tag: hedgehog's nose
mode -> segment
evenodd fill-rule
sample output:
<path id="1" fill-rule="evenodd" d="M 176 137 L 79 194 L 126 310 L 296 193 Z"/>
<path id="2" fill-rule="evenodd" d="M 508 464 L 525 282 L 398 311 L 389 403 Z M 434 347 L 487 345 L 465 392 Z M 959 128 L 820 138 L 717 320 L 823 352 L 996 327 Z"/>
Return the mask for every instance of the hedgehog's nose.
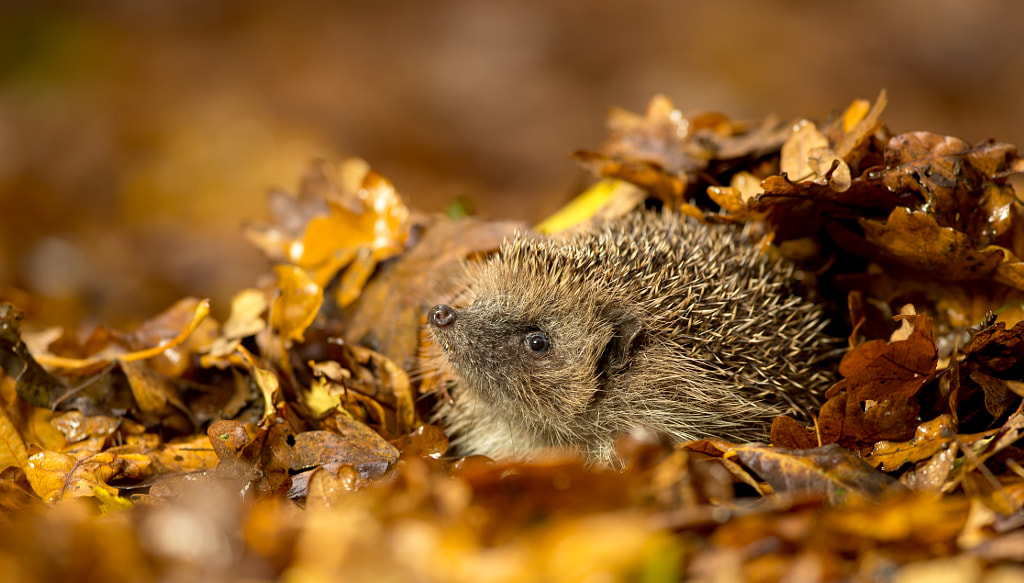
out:
<path id="1" fill-rule="evenodd" d="M 448 305 L 440 304 L 430 309 L 428 313 L 428 321 L 433 327 L 444 328 L 451 326 L 456 320 L 456 311 Z"/>

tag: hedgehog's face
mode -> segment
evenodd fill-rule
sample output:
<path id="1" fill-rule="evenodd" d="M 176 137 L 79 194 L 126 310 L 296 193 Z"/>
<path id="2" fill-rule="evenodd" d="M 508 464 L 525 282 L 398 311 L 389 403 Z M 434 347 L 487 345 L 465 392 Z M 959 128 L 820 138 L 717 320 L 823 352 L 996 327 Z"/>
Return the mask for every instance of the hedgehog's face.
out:
<path id="1" fill-rule="evenodd" d="M 427 316 L 433 335 L 454 369 L 460 388 L 471 391 L 499 411 L 529 425 L 561 429 L 569 420 L 583 418 L 593 413 L 612 368 L 621 366 L 628 358 L 624 353 L 636 337 L 640 326 L 624 327 L 622 315 L 598 306 L 572 302 L 554 293 L 539 293 L 535 288 L 527 298 L 503 288 L 499 293 L 478 289 L 474 301 L 465 308 L 457 309 L 444 305 L 435 306 Z"/>

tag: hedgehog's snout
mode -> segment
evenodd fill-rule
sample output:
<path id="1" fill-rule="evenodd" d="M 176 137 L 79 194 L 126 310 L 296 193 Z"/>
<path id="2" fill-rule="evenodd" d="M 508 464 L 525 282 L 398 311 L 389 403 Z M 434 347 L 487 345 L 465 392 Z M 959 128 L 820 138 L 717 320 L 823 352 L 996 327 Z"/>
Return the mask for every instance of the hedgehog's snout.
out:
<path id="1" fill-rule="evenodd" d="M 444 304 L 439 304 L 430 309 L 427 316 L 428 323 L 435 328 L 446 328 L 451 326 L 455 322 L 457 318 L 455 310 L 449 306 Z"/>

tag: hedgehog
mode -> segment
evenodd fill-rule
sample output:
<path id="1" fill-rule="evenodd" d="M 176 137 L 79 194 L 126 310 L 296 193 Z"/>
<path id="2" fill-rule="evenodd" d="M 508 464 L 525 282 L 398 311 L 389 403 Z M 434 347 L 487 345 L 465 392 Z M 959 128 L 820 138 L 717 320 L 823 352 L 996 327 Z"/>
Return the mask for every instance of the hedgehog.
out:
<path id="1" fill-rule="evenodd" d="M 806 419 L 834 378 L 823 364 L 836 342 L 823 332 L 827 322 L 821 306 L 794 294 L 794 266 L 786 260 L 769 258 L 735 226 L 707 224 L 668 212 L 641 211 L 556 240 L 521 233 L 503 243 L 497 255 L 467 267 L 463 289 L 451 306 L 440 303 L 429 310 L 426 321 L 442 363 L 453 379 L 450 399 L 440 405 L 436 415 L 450 433 L 453 454 L 482 454 L 495 459 L 529 459 L 551 449 L 569 449 L 593 463 L 616 464 L 615 441 L 621 435 L 643 430 L 684 442 L 712 436 L 741 443 L 766 439 L 774 417 L 787 413 Z"/>

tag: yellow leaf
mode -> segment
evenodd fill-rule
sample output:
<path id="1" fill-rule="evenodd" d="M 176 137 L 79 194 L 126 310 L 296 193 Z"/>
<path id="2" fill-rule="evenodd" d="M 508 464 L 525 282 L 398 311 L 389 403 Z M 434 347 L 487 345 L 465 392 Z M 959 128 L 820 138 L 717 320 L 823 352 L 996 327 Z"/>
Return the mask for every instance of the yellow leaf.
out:
<path id="1" fill-rule="evenodd" d="M 338 394 L 333 394 L 329 387 L 332 385 L 325 377 L 319 376 L 313 381 L 308 391 L 303 392 L 303 402 L 315 418 L 319 419 L 339 406 L 341 402 Z"/>
<path id="2" fill-rule="evenodd" d="M 246 289 L 236 294 L 233 298 L 229 317 L 221 329 L 221 336 L 215 339 L 204 350 L 200 363 L 203 368 L 220 367 L 227 366 L 231 361 L 231 356 L 237 349 L 244 338 L 254 335 L 264 330 L 267 324 L 262 316 L 268 306 L 267 294 L 263 291 L 256 289 Z"/>
<path id="3" fill-rule="evenodd" d="M 169 340 L 161 342 L 156 346 L 115 357 L 122 362 L 148 359 L 162 354 L 182 344 L 210 314 L 210 299 L 204 299 L 197 302 L 192 319 L 181 332 Z M 46 354 L 34 355 L 37 361 L 44 366 L 51 368 L 59 368 L 69 370 L 91 369 L 98 366 L 102 367 L 113 359 L 107 356 L 82 359 L 62 357 Z"/>
<path id="4" fill-rule="evenodd" d="M 23 440 L 30 445 L 37 445 L 44 449 L 60 451 L 68 444 L 64 434 L 53 424 L 55 414 L 49 409 L 34 407 L 22 430 Z"/>
<path id="5" fill-rule="evenodd" d="M 588 220 L 601 207 L 628 183 L 612 179 L 605 179 L 596 183 L 546 219 L 536 226 L 535 230 L 542 233 L 549 234 L 559 232 Z"/>
<path id="6" fill-rule="evenodd" d="M 44 451 L 30 456 L 26 474 L 33 489 L 40 498 L 47 502 L 55 502 L 67 497 L 93 496 L 95 487 L 108 488 L 116 495 L 116 489 L 111 488 L 97 478 L 95 470 L 99 469 L 102 473 L 106 473 L 94 463 L 92 473 L 82 466 L 82 462 L 75 456 L 49 451 Z"/>
<path id="7" fill-rule="evenodd" d="M 786 174 L 792 182 L 799 182 L 816 176 L 815 171 L 809 166 L 809 159 L 813 150 L 820 148 L 829 148 L 828 140 L 817 127 L 814 123 L 808 120 L 802 120 L 797 124 L 794 132 L 781 147 L 780 172 Z"/>
<path id="8" fill-rule="evenodd" d="M 845 112 L 842 120 L 844 136 L 833 146 L 839 158 L 849 161 L 848 155 L 852 152 L 882 125 L 881 115 L 887 104 L 887 92 L 882 88 L 873 105 L 864 100 L 856 100 Z"/>
<path id="9" fill-rule="evenodd" d="M 950 415 L 946 414 L 918 426 L 912 439 L 902 442 L 880 441 L 875 443 L 870 454 L 864 457 L 866 462 L 887 471 L 893 471 L 908 463 L 913 463 L 929 458 L 945 449 L 955 436 L 955 426 Z"/>
<path id="10" fill-rule="evenodd" d="M 143 412 L 151 414 L 159 414 L 164 410 L 168 400 L 165 384 L 168 382 L 142 363 L 134 362 L 121 362 L 121 368 L 127 378 L 134 399 Z"/>
<path id="11" fill-rule="evenodd" d="M 94 488 L 93 494 L 100 503 L 100 513 L 107 514 L 120 510 L 124 510 L 132 508 L 133 504 L 131 501 L 116 494 L 112 494 L 105 488 Z"/>
<path id="12" fill-rule="evenodd" d="M 332 214 L 324 217 L 316 217 L 310 220 L 301 243 L 293 246 L 293 261 L 298 265 L 307 269 L 316 269 L 324 265 L 333 263 L 337 269 L 341 269 L 350 261 L 358 246 L 367 245 L 372 241 L 372 237 L 368 231 L 372 231 L 372 225 L 362 217 L 345 214 L 341 211 L 334 212 L 339 206 L 332 205 Z"/>
<path id="13" fill-rule="evenodd" d="M 275 402 L 279 386 L 279 382 L 276 376 L 272 372 L 253 366 L 252 371 L 253 377 L 263 396 L 265 405 L 264 420 L 276 413 Z"/>
<path id="14" fill-rule="evenodd" d="M 198 434 L 182 440 L 165 444 L 146 454 L 150 459 L 159 466 L 173 472 L 187 472 L 206 469 L 211 469 L 217 466 L 218 459 L 210 443 L 208 436 L 204 434 Z"/>
<path id="15" fill-rule="evenodd" d="M 864 99 L 856 99 L 845 111 L 842 119 L 843 131 L 849 133 L 865 116 L 871 107 L 871 102 Z"/>
<path id="16" fill-rule="evenodd" d="M 706 191 L 713 201 L 731 214 L 741 216 L 747 213 L 748 202 L 763 192 L 761 181 L 748 171 L 740 171 L 733 176 L 728 187 L 716 186 L 709 186 Z"/>
<path id="17" fill-rule="evenodd" d="M 24 470 L 28 465 L 28 455 L 23 441 L 17 430 L 4 410 L 0 407 L 0 470 L 10 466 L 14 466 Z"/>
<path id="18" fill-rule="evenodd" d="M 137 479 L 146 477 L 153 461 L 147 456 L 142 454 L 130 454 L 118 455 L 108 452 L 94 454 L 86 453 L 70 455 L 49 451 L 43 451 L 30 456 L 26 474 L 35 493 L 45 501 L 51 503 L 66 499 L 96 496 L 99 490 L 112 497 L 118 496 L 118 489 L 107 483 L 114 478 L 123 477 Z"/>
<path id="19" fill-rule="evenodd" d="M 391 254 L 385 251 L 361 248 L 354 259 L 342 275 L 336 293 L 336 301 L 338 306 L 343 308 L 351 304 L 361 295 L 366 283 L 375 270 L 377 263 Z"/>
<path id="20" fill-rule="evenodd" d="M 811 491 L 824 494 L 834 503 L 850 500 L 875 499 L 884 492 L 899 492 L 905 489 L 891 477 L 871 467 L 856 454 L 835 444 L 812 449 L 793 450 L 754 445 L 734 447 L 727 452 L 727 457 L 735 456 L 768 483 L 775 492 L 798 491 Z"/>
<path id="21" fill-rule="evenodd" d="M 281 293 L 274 299 L 271 315 L 271 322 L 287 345 L 294 341 L 302 341 L 305 331 L 315 318 L 323 301 L 323 292 L 321 287 L 309 277 L 306 271 L 296 266 L 279 265 L 274 268 L 278 278 L 278 286 Z"/>
<path id="22" fill-rule="evenodd" d="M 245 289 L 235 295 L 232 300 L 231 309 L 229 317 L 223 326 L 223 335 L 228 338 L 236 339 L 254 335 L 263 329 L 267 325 L 261 316 L 267 307 L 267 300 L 264 292 L 257 289 Z"/>
<path id="23" fill-rule="evenodd" d="M 350 176 L 343 176 L 345 194 L 337 198 L 326 198 L 330 214 L 326 216 L 316 216 L 310 220 L 302 237 L 291 245 L 289 253 L 290 262 L 312 273 L 314 281 L 323 288 L 340 271 L 354 263 L 359 264 L 363 272 L 371 273 L 377 262 L 399 254 L 404 248 L 409 232 L 409 210 L 401 200 L 390 181 L 363 165 L 353 168 L 346 165 L 340 169 Z M 349 298 L 348 303 L 358 296 L 365 280 L 360 274 L 343 281 L 338 293 L 339 298 Z M 358 286 L 353 288 L 345 284 Z"/>

